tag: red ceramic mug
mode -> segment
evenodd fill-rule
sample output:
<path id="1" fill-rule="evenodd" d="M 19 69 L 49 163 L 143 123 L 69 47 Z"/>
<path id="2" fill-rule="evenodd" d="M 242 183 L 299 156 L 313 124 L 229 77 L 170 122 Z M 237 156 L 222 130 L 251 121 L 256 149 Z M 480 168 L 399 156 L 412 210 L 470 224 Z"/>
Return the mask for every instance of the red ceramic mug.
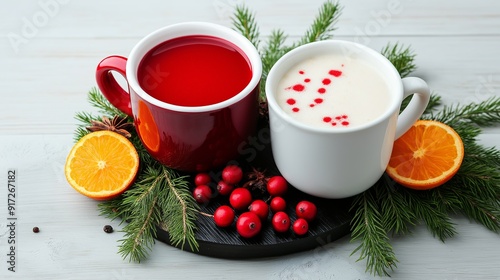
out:
<path id="1" fill-rule="evenodd" d="M 258 106 L 259 84 L 262 72 L 262 64 L 257 49 L 244 36 L 228 28 L 215 24 L 200 22 L 187 22 L 164 27 L 143 38 L 132 50 L 128 58 L 117 56 L 106 57 L 97 65 L 96 76 L 97 84 L 105 97 L 115 106 L 126 114 L 134 118 L 135 127 L 142 142 L 150 154 L 161 163 L 177 170 L 194 172 L 208 170 L 225 164 L 238 156 L 238 146 L 250 137 L 255 130 L 258 116 Z M 180 48 L 181 54 L 173 53 L 170 58 L 153 56 L 151 53 L 162 46 L 167 46 L 171 43 L 175 45 L 190 45 L 192 49 Z M 197 72 L 185 65 L 205 60 L 214 57 L 214 62 Z M 112 76 L 113 71 L 124 76 L 128 84 L 128 90 L 122 88 Z M 226 63 L 231 55 L 240 62 L 239 54 L 247 65 Z M 189 78 L 181 72 L 193 72 L 193 76 Z M 202 47 L 192 38 L 200 38 Z M 180 84 L 182 88 L 171 88 L 174 84 Z M 231 85 L 236 79 L 239 85 Z M 200 81 L 209 84 L 200 86 Z M 211 43 L 216 45 L 212 51 Z M 155 52 L 162 55 L 161 51 Z M 206 38 L 208 42 L 203 43 Z"/>

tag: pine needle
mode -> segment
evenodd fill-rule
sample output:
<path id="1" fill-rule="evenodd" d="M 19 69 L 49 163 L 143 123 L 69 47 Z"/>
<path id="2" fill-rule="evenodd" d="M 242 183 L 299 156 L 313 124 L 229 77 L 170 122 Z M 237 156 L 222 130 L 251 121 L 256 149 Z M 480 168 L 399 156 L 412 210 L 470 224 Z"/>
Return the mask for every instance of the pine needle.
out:
<path id="1" fill-rule="evenodd" d="M 242 35 L 248 39 L 258 50 L 260 41 L 259 37 L 260 35 L 259 29 L 255 20 L 255 15 L 249 11 L 247 7 L 243 5 L 238 5 L 235 9 L 232 19 L 232 24 L 235 30 L 239 31 Z"/>
<path id="2" fill-rule="evenodd" d="M 397 266 L 398 261 L 395 256 L 389 237 L 383 223 L 383 216 L 380 212 L 380 208 L 374 188 L 356 196 L 352 204 L 351 211 L 355 211 L 351 223 L 351 242 L 360 241 L 360 245 L 350 255 L 356 254 L 359 250 L 360 255 L 357 261 L 366 260 L 366 271 L 372 274 L 383 276 L 390 276 L 388 269 L 394 270 Z"/>
<path id="3" fill-rule="evenodd" d="M 389 43 L 386 47 L 382 49 L 381 53 L 391 62 L 398 71 L 402 78 L 407 76 L 417 68 L 414 62 L 415 56 L 414 52 L 409 47 L 405 47 L 397 43 L 393 44 Z"/>
<path id="4" fill-rule="evenodd" d="M 309 29 L 305 32 L 304 36 L 300 39 L 298 43 L 294 44 L 293 48 L 308 43 L 312 42 L 325 40 L 333 38 L 333 31 L 337 29 L 335 26 L 341 14 L 342 8 L 338 2 L 330 1 L 326 1 L 320 8 L 318 13 L 315 17 L 315 19 Z"/>
<path id="5" fill-rule="evenodd" d="M 172 178 L 168 175 L 168 171 L 164 169 L 164 174 L 166 181 L 166 186 L 169 190 L 167 195 L 161 208 L 164 209 L 164 216 L 162 220 L 167 228 L 168 228 L 172 244 L 177 247 L 184 248 L 185 244 L 187 243 L 192 251 L 196 251 L 198 248 L 198 244 L 195 238 L 195 232 L 196 227 L 195 223 L 199 209 L 198 205 L 195 201 L 189 190 L 189 186 L 185 177 L 176 177 Z"/>
<path id="6" fill-rule="evenodd" d="M 123 229 L 124 233 L 124 238 L 120 240 L 119 253 L 122 257 L 134 262 L 141 262 L 148 257 L 154 243 L 158 226 L 167 223 L 172 244 L 182 246 L 187 242 L 192 250 L 197 250 L 198 246 L 195 238 L 197 205 L 188 188 L 188 183 L 186 177 L 181 177 L 170 169 L 158 163 L 145 149 L 135 131 L 131 131 L 132 136 L 130 139 L 139 154 L 141 165 L 138 175 L 138 180 L 122 195 L 116 199 L 99 203 L 98 207 L 101 215 L 113 219 L 121 219 L 122 223 L 127 222 Z M 111 118 L 116 115 L 126 116 L 107 101 L 107 99 L 94 87 L 89 91 L 88 96 L 89 103 L 94 107 L 101 116 L 92 113 L 84 112 L 77 113 L 75 117 L 79 122 L 74 137 L 76 141 L 90 132 L 85 128 L 94 120 L 102 120 L 102 115 Z"/>

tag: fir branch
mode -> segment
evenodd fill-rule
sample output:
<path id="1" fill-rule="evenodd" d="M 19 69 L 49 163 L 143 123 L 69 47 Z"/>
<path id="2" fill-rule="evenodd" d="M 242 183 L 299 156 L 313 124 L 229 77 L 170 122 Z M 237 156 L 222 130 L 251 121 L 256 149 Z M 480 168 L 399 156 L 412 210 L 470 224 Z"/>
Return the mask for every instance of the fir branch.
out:
<path id="1" fill-rule="evenodd" d="M 414 53 L 409 47 L 405 47 L 397 43 L 393 44 L 389 43 L 383 48 L 381 52 L 395 67 L 401 76 L 401 77 L 405 77 L 415 70 L 416 68 L 414 61 L 416 55 Z"/>
<path id="2" fill-rule="evenodd" d="M 120 240 L 119 253 L 131 261 L 140 262 L 147 258 L 154 242 L 157 227 L 166 224 L 173 245 L 183 248 L 186 241 L 192 250 L 198 250 L 198 244 L 195 238 L 197 205 L 189 190 L 188 182 L 186 177 L 181 177 L 167 167 L 161 166 L 148 166 L 137 183 L 130 189 L 126 191 L 122 198 L 120 208 L 129 209 L 128 218 L 129 223 L 122 229 L 125 233 L 124 238 Z M 109 205 L 104 208 L 105 212 Z"/>
<path id="3" fill-rule="evenodd" d="M 120 219 L 129 223 L 123 228 L 124 238 L 120 240 L 119 253 L 131 261 L 140 262 L 148 257 L 154 243 L 157 226 L 164 224 L 166 218 L 169 226 L 171 242 L 175 245 L 183 245 L 186 241 L 192 250 L 196 250 L 198 246 L 195 236 L 197 205 L 189 191 L 186 177 L 181 177 L 176 173 L 153 159 L 142 144 L 136 132 L 132 131 L 130 140 L 138 152 L 140 158 L 141 166 L 138 175 L 138 179 L 124 194 L 116 199 L 99 203 L 100 214 L 111 219 Z M 97 89 L 93 88 L 88 94 L 88 99 L 91 105 L 96 108 L 98 112 L 110 118 L 117 115 L 126 116 L 111 105 Z M 81 112 L 74 117 L 80 122 L 75 132 L 75 140 L 78 140 L 89 132 L 86 128 L 94 120 L 102 121 L 102 118 L 91 113 Z M 173 195 L 177 200 L 172 199 Z"/>
<path id="4" fill-rule="evenodd" d="M 447 211 L 443 208 L 436 204 L 429 192 L 415 191 L 401 187 L 401 192 L 405 197 L 408 202 L 409 210 L 413 212 L 417 219 L 424 221 L 428 229 L 432 234 L 433 236 L 438 238 L 443 242 L 447 239 L 456 235 L 455 225 L 451 220 Z"/>
<path id="5" fill-rule="evenodd" d="M 79 123 L 74 133 L 74 134 L 73 138 L 75 142 L 79 141 L 79 140 L 90 132 L 90 131 L 86 129 L 86 127 L 91 125 L 91 121 L 93 120 L 97 120 L 102 121 L 101 117 L 98 117 L 90 113 L 84 112 L 78 112 L 75 116 L 75 118 Z"/>
<path id="6" fill-rule="evenodd" d="M 398 186 L 385 174 L 373 188 L 375 188 L 377 197 L 384 198 L 380 201 L 382 218 L 383 228 L 396 234 L 405 234 L 410 233 L 410 227 L 415 225 L 417 219 L 415 215 L 412 211 L 403 210 L 405 209 L 409 209 L 408 203 Z"/>
<path id="7" fill-rule="evenodd" d="M 118 115 L 116 116 L 126 117 L 127 115 L 122 112 L 111 104 L 104 96 L 99 90 L 98 88 L 94 87 L 89 91 L 88 96 L 89 103 L 94 107 L 97 108 L 99 113 L 109 116 L 113 116 Z"/>
<path id="8" fill-rule="evenodd" d="M 119 252 L 125 260 L 128 257 L 129 261 L 140 262 L 148 257 L 154 243 L 154 239 L 156 236 L 156 225 L 162 222 L 162 215 L 157 203 L 158 199 L 162 199 L 161 184 L 161 179 L 156 169 L 148 168 L 143 176 L 142 180 L 138 182 L 123 195 L 122 206 L 131 210 L 128 223 L 123 229 L 124 233 L 124 238 L 120 240 Z"/>
<path id="9" fill-rule="evenodd" d="M 460 210 L 464 215 L 470 219 L 475 221 L 480 224 L 481 224 L 490 230 L 497 233 L 500 232 L 500 214 L 499 209 L 500 205 L 498 199 L 490 200 L 486 200 L 474 193 L 474 189 L 464 188 L 458 189 L 452 189 L 456 196 L 460 201 Z M 498 188 L 498 184 L 496 187 Z"/>
<path id="10" fill-rule="evenodd" d="M 496 97 L 492 97 L 484 101 L 477 103 L 472 103 L 465 105 L 459 105 L 445 106 L 439 113 L 428 116 L 432 119 L 446 123 L 453 126 L 461 122 L 470 122 L 481 127 L 486 127 L 500 124 L 500 97 Z"/>
<path id="11" fill-rule="evenodd" d="M 232 24 L 234 28 L 238 31 L 252 43 L 257 49 L 259 48 L 260 40 L 259 38 L 260 34 L 257 24 L 255 20 L 255 15 L 251 13 L 247 7 L 243 5 L 238 5 L 235 9 L 232 19 Z"/>
<path id="12" fill-rule="evenodd" d="M 198 244 L 195 239 L 195 235 L 197 215 L 199 208 L 189 190 L 189 186 L 186 180 L 186 177 L 180 177 L 172 179 L 168 175 L 166 170 L 164 170 L 166 181 L 166 186 L 169 190 L 167 197 L 161 207 L 164 211 L 164 216 L 163 221 L 170 234 L 170 240 L 173 245 L 177 247 L 184 248 L 186 241 L 190 247 L 190 249 L 194 251 L 198 249 Z"/>
<path id="13" fill-rule="evenodd" d="M 269 72 L 273 65 L 285 54 L 289 51 L 301 45 L 311 42 L 328 39 L 332 37 L 332 32 L 336 29 L 335 25 L 341 13 L 342 7 L 336 2 L 326 0 L 320 8 L 312 24 L 303 37 L 298 41 L 289 46 L 284 45 L 287 37 L 283 30 L 278 29 L 272 30 L 265 46 L 261 51 L 261 57 L 263 65 L 263 71 L 260 86 L 260 99 L 265 102 L 265 83 Z M 254 16 L 244 6 L 238 6 L 233 17 L 233 25 L 235 29 L 248 38 L 257 46 L 261 42 L 255 38 L 259 35 Z"/>
<path id="14" fill-rule="evenodd" d="M 356 210 L 351 221 L 351 242 L 361 240 L 361 244 L 350 254 L 352 255 L 360 251 L 360 255 L 357 261 L 366 259 L 366 271 L 379 276 L 389 276 L 389 269 L 394 270 L 398 261 L 394 253 L 386 230 L 383 223 L 383 217 L 379 210 L 378 199 L 375 193 L 375 188 L 372 188 L 355 197 L 350 211 Z"/>
<path id="15" fill-rule="evenodd" d="M 335 25 L 337 22 L 341 14 L 342 8 L 338 2 L 327 1 L 322 4 L 312 24 L 301 39 L 295 44 L 291 47 L 293 48 L 307 43 L 324 40 L 331 39 L 333 36 L 332 32 L 336 29 Z"/>
<path id="16" fill-rule="evenodd" d="M 456 201 L 453 210 L 462 212 L 466 217 L 477 222 L 494 232 L 500 232 L 500 168 L 500 151 L 493 148 L 486 148 L 474 143 L 465 143 L 465 149 L 466 153 L 463 162 L 459 171 L 454 178 L 439 188 L 435 189 L 435 192 L 441 192 L 443 197 L 452 198 Z"/>
<path id="17" fill-rule="evenodd" d="M 263 66 L 262 75 L 260 86 L 260 99 L 265 102 L 265 85 L 267 78 L 268 74 L 272 67 L 287 51 L 287 49 L 284 44 L 287 38 L 283 30 L 278 29 L 276 30 L 272 30 L 268 40 L 265 47 L 261 52 L 262 68 Z"/>
<path id="18" fill-rule="evenodd" d="M 88 92 L 87 96 L 88 102 L 95 108 L 96 108 L 98 113 L 103 115 L 109 118 L 113 118 L 115 116 L 119 116 L 126 117 L 126 115 L 111 104 L 102 94 L 95 86 Z M 75 130 L 74 137 L 75 143 L 90 132 L 85 128 L 91 125 L 91 121 L 95 120 L 102 121 L 102 116 L 98 116 L 93 113 L 85 112 L 79 112 L 75 114 L 75 118 L 79 123 Z M 131 122 L 133 121 L 130 117 L 129 120 Z"/>

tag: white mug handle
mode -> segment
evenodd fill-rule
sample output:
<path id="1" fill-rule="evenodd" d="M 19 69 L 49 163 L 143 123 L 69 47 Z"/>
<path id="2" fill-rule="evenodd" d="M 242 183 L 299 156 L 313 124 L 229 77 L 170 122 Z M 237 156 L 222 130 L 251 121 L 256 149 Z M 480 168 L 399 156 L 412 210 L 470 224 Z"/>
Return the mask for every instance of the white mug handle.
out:
<path id="1" fill-rule="evenodd" d="M 419 119 L 425 110 L 427 106 L 430 99 L 430 90 L 426 82 L 419 78 L 415 77 L 408 77 L 402 79 L 403 87 L 403 99 L 413 94 L 414 95 L 411 100 L 407 107 L 402 111 L 398 118 L 395 139 L 397 139 L 410 129 L 413 124 Z"/>

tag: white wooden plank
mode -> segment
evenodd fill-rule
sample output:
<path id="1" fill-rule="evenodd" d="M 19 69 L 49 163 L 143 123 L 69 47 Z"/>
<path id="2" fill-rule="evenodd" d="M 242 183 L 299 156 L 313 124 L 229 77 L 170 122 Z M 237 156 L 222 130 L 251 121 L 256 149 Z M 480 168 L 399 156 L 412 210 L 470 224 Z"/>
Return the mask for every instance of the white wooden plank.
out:
<path id="1" fill-rule="evenodd" d="M 0 36 L 8 38 L 12 34 L 25 35 L 31 39 L 42 37 L 72 38 L 79 37 L 95 38 L 124 37 L 140 37 L 162 26 L 183 21 L 209 21 L 228 25 L 235 5 L 244 3 L 256 14 L 262 33 L 266 35 L 274 28 L 282 28 L 292 35 L 301 35 L 312 21 L 324 0 L 303 1 L 295 0 L 285 2 L 276 0 L 268 1 L 216 0 L 209 1 L 189 0 L 178 2 L 155 0 L 142 0 L 140 5 L 108 1 L 26 0 L 2 11 L 2 23 Z M 457 1 L 452 4 L 445 0 L 426 0 L 420 1 L 384 0 L 371 1 L 353 0 L 339 3 L 344 7 L 338 30 L 340 35 L 451 35 L 498 35 L 500 24 L 500 6 L 499 1 L 489 0 L 471 2 Z"/>

